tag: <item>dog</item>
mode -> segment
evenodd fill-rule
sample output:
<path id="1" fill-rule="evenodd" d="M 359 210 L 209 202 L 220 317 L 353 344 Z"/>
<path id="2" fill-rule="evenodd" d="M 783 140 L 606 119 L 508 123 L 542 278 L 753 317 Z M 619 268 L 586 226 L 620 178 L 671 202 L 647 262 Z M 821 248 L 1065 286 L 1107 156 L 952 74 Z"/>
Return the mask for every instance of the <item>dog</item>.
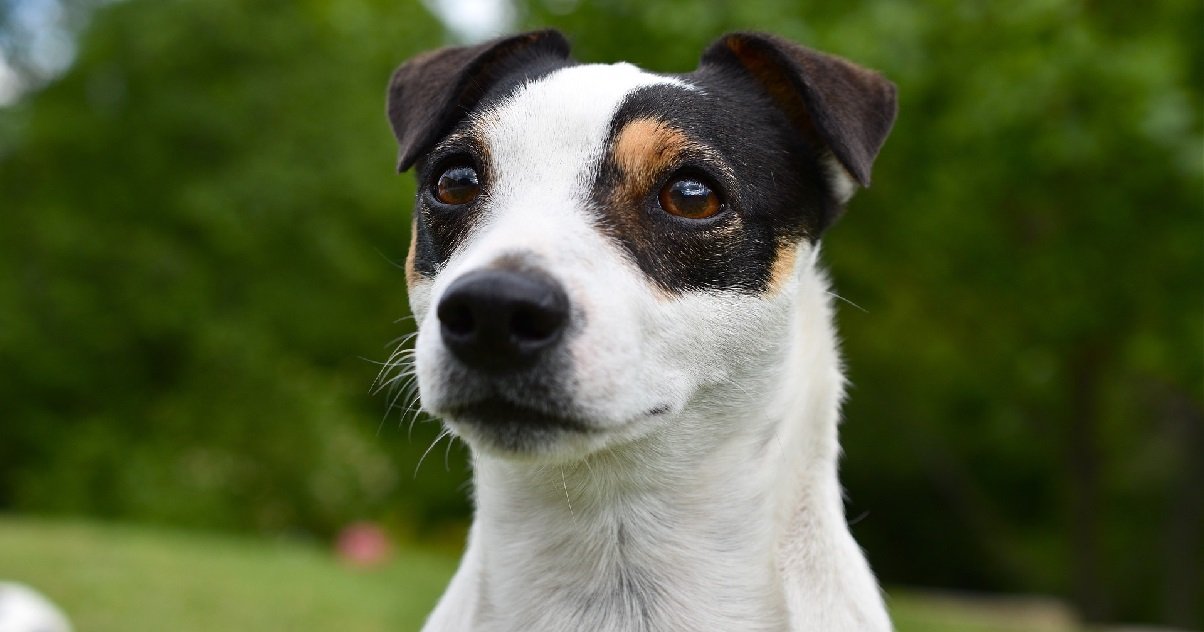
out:
<path id="1" fill-rule="evenodd" d="M 887 631 L 891 627 L 880 590 L 846 523 L 837 473 L 837 426 L 844 385 L 826 277 L 817 263 L 820 238 L 858 187 L 868 185 L 872 166 L 896 115 L 896 87 L 877 73 L 775 36 L 756 33 L 728 33 L 707 48 L 691 74 L 653 74 L 629 64 L 579 64 L 562 33 L 546 29 L 422 54 L 399 66 L 388 85 L 387 115 L 399 147 L 399 172 L 414 168 L 418 184 L 406 278 L 417 329 L 413 364 L 422 408 L 470 447 L 476 511 L 461 564 L 424 628 L 427 632 Z"/>

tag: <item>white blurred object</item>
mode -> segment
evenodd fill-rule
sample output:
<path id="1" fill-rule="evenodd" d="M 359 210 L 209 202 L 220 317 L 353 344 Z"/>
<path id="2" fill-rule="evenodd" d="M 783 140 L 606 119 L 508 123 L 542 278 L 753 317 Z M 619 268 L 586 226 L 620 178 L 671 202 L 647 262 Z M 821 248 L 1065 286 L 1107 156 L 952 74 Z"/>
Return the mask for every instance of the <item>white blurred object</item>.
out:
<path id="1" fill-rule="evenodd" d="M 500 35 L 514 28 L 517 16 L 513 0 L 424 0 L 425 5 L 454 36 L 461 43 L 476 43 Z"/>
<path id="2" fill-rule="evenodd" d="M 25 585 L 7 582 L 0 582 L 0 632 L 72 632 L 72 627 L 61 610 L 43 596 Z"/>

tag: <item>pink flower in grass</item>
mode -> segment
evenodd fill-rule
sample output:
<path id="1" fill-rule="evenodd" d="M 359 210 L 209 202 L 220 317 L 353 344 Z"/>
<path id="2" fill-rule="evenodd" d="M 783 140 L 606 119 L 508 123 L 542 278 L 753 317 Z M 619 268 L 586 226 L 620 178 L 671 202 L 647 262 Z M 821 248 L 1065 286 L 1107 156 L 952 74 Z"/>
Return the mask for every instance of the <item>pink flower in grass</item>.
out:
<path id="1" fill-rule="evenodd" d="M 350 565 L 363 568 L 378 566 L 387 561 L 392 552 L 392 545 L 385 531 L 377 524 L 369 522 L 361 522 L 348 525 L 341 530 L 336 541 L 336 552 L 340 560 Z"/>

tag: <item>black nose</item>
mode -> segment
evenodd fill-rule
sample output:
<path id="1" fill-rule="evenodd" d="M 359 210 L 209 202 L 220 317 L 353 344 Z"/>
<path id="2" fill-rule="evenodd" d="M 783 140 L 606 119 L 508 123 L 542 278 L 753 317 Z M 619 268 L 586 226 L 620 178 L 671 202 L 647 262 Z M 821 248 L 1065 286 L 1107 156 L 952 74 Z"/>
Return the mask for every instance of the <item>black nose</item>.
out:
<path id="1" fill-rule="evenodd" d="M 501 371 L 521 368 L 532 365 L 540 355 L 558 342 L 568 321 L 569 311 L 568 297 L 558 283 L 544 276 L 507 270 L 488 269 L 470 272 L 456 280 L 447 288 L 437 308 L 444 343 L 464 364 L 484 370 Z"/>

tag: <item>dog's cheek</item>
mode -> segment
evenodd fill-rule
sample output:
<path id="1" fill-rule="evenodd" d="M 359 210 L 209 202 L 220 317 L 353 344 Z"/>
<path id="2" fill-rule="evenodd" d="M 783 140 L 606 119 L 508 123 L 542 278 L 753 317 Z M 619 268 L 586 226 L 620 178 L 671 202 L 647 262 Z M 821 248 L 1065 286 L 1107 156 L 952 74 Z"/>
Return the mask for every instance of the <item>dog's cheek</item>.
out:
<path id="1" fill-rule="evenodd" d="M 408 289 L 407 296 L 413 318 L 420 328 L 425 317 L 430 310 L 433 282 L 423 279 L 408 285 Z"/>
<path id="2" fill-rule="evenodd" d="M 662 315 L 661 335 L 657 347 L 663 349 L 661 361 L 670 369 L 689 373 L 697 386 L 710 385 L 727 385 L 742 380 L 751 366 L 771 363 L 769 356 L 785 334 L 789 319 L 789 301 L 785 294 L 771 295 L 751 295 L 741 292 L 692 292 L 667 306 Z"/>
<path id="3" fill-rule="evenodd" d="M 447 397 L 450 384 L 447 373 L 445 353 L 440 336 L 437 319 L 433 313 L 425 311 L 416 316 L 419 332 L 414 345 L 414 366 L 422 410 L 431 413 L 438 411 Z"/>
<path id="4" fill-rule="evenodd" d="M 621 424 L 668 403 L 664 391 L 671 378 L 648 371 L 649 360 L 646 339 L 649 322 L 644 313 L 646 303 L 655 303 L 642 281 L 642 273 L 609 242 L 595 234 L 574 241 L 577 252 L 576 261 L 559 260 L 555 265 L 574 306 L 576 323 L 570 335 L 567 349 L 572 369 L 572 396 L 583 413 L 601 423 Z"/>
<path id="5" fill-rule="evenodd" d="M 632 275 L 623 293 L 611 291 L 604 307 L 609 311 L 607 320 L 610 326 L 597 328 L 591 333 L 598 338 L 593 346 L 601 352 L 606 372 L 604 379 L 594 376 L 593 383 L 607 388 L 598 392 L 607 406 L 623 411 L 629 416 L 638 416 L 652 410 L 680 411 L 699 384 L 697 362 L 701 360 L 696 343 L 697 313 L 680 298 L 668 296 L 654 283 Z M 612 302 L 622 300 L 621 318 L 610 318 L 610 314 L 618 315 Z"/>

